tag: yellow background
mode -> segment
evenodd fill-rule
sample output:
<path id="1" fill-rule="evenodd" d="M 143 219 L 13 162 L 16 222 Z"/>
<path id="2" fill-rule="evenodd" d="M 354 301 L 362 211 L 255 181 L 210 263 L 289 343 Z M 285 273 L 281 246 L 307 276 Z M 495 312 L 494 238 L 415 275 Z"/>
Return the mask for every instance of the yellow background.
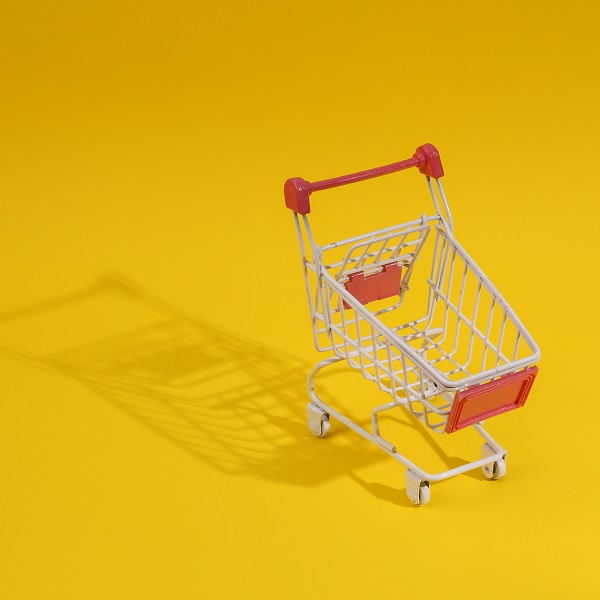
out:
<path id="1" fill-rule="evenodd" d="M 595 349 L 598 332 L 598 2 L 409 2 L 120 2 L 4 2 L 0 14 L 1 379 L 0 456 L 2 460 L 0 594 L 3 598 L 124 598 L 448 596 L 502 598 L 596 596 L 598 585 L 598 464 Z M 489 430 L 509 450 L 507 478 L 493 483 L 474 473 L 432 487 L 432 503 L 419 510 L 408 505 L 401 466 L 335 422 L 327 440 L 313 438 L 305 427 L 305 376 L 319 357 L 312 347 L 295 232 L 281 193 L 284 180 L 292 175 L 316 180 L 404 159 L 424 142 L 433 142 L 441 152 L 457 237 L 507 298 L 542 349 L 541 373 L 525 408 L 489 422 Z M 414 218 L 430 208 L 425 188 L 416 171 L 313 197 L 313 221 L 322 241 Z M 479 455 L 479 442 L 468 433 L 433 437 L 401 414 L 398 447 L 433 469 Z M 385 400 L 376 389 L 341 369 L 321 381 L 322 392 L 335 399 L 370 406 Z"/>

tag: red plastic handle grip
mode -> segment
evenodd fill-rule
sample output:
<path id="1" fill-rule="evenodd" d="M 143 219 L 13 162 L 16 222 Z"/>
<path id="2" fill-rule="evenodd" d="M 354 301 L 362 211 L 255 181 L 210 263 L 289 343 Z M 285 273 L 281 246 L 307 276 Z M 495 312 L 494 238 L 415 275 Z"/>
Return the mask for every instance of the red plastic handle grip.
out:
<path id="1" fill-rule="evenodd" d="M 301 178 L 292 178 L 287 180 L 284 187 L 285 202 L 287 207 L 299 214 L 308 214 L 310 210 L 309 196 L 313 192 L 332 188 L 385 175 L 413 167 L 417 167 L 422 174 L 438 179 L 444 175 L 441 159 L 437 150 L 432 144 L 424 144 L 418 148 L 412 158 L 388 165 L 344 176 L 311 183 Z"/>

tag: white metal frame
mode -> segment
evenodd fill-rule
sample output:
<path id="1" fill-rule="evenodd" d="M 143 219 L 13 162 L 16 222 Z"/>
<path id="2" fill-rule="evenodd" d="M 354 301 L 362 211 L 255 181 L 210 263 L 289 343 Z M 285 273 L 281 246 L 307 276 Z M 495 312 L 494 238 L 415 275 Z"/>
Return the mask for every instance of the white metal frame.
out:
<path id="1" fill-rule="evenodd" d="M 430 498 L 429 484 L 481 467 L 488 478 L 496 479 L 504 476 L 506 452 L 483 428 L 483 421 L 472 426 L 485 439 L 481 459 L 438 473 L 426 472 L 396 450 L 395 445 L 379 435 L 378 414 L 402 406 L 433 431 L 443 433 L 456 392 L 530 366 L 540 359 L 539 349 L 514 312 L 490 281 L 453 236 L 452 217 L 440 180 L 436 179 L 437 191 L 428 176 L 427 181 L 436 211 L 434 215 L 322 246 L 315 243 L 307 215 L 294 215 L 301 253 L 316 349 L 334 354 L 316 365 L 308 377 L 309 403 L 307 408 L 309 429 L 320 438 L 329 432 L 329 416 L 333 417 L 381 448 L 406 467 L 407 494 L 414 504 L 425 504 Z M 314 379 L 320 370 L 345 359 L 349 365 L 392 397 L 392 401 L 375 407 L 371 411 L 372 432 L 368 431 L 321 400 L 315 392 Z M 374 311 L 363 305 L 345 289 L 344 282 L 355 272 L 375 273 L 389 263 L 401 264 L 403 272 L 400 296 L 387 303 L 380 303 Z M 427 310 L 422 317 L 397 325 L 396 320 L 404 317 L 402 307 L 415 265 L 432 233 L 435 238 L 428 287 Z"/>

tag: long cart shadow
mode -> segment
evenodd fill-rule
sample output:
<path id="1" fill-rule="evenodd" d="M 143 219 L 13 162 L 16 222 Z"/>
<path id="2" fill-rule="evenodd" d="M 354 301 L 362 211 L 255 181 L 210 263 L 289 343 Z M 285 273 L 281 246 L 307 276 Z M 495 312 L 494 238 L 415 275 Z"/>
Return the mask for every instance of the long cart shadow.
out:
<path id="1" fill-rule="evenodd" d="M 311 365 L 291 355 L 263 345 L 189 314 L 148 293 L 138 285 L 122 277 L 107 277 L 86 290 L 0 316 L 0 323 L 15 332 L 13 339 L 21 339 L 20 328 L 30 319 L 56 333 L 60 327 L 59 318 L 69 324 L 72 339 L 51 350 L 36 347 L 36 340 L 26 348 L 0 339 L 1 353 L 75 380 L 165 439 L 220 472 L 238 476 L 247 476 L 301 486 L 315 486 L 347 474 L 377 498 L 383 499 L 379 489 L 363 484 L 356 471 L 387 458 L 384 454 L 350 432 L 332 435 L 327 441 L 314 438 L 305 425 L 306 377 Z M 110 319 L 120 323 L 114 332 L 104 325 L 101 305 L 109 306 Z M 102 325 L 87 336 L 82 333 L 77 320 Z M 451 467 L 459 460 L 445 455 L 439 446 L 427 438 L 434 450 Z M 319 393 L 328 399 L 327 378 L 323 375 Z"/>

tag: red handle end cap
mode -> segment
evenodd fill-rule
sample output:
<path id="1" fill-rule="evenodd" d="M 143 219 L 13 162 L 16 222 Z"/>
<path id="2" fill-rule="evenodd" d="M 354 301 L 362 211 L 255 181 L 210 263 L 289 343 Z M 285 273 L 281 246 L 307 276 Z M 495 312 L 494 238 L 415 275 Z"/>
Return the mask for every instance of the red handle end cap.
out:
<path id="1" fill-rule="evenodd" d="M 301 178 L 290 178 L 285 183 L 284 188 L 285 202 L 286 206 L 295 212 L 303 215 L 310 213 L 310 206 L 309 197 L 311 192 L 310 183 Z"/>
<path id="2" fill-rule="evenodd" d="M 422 174 L 438 179 L 444 176 L 444 172 L 439 153 L 433 144 L 425 144 L 416 149 L 415 156 L 419 162 L 418 166 L 419 170 Z"/>

